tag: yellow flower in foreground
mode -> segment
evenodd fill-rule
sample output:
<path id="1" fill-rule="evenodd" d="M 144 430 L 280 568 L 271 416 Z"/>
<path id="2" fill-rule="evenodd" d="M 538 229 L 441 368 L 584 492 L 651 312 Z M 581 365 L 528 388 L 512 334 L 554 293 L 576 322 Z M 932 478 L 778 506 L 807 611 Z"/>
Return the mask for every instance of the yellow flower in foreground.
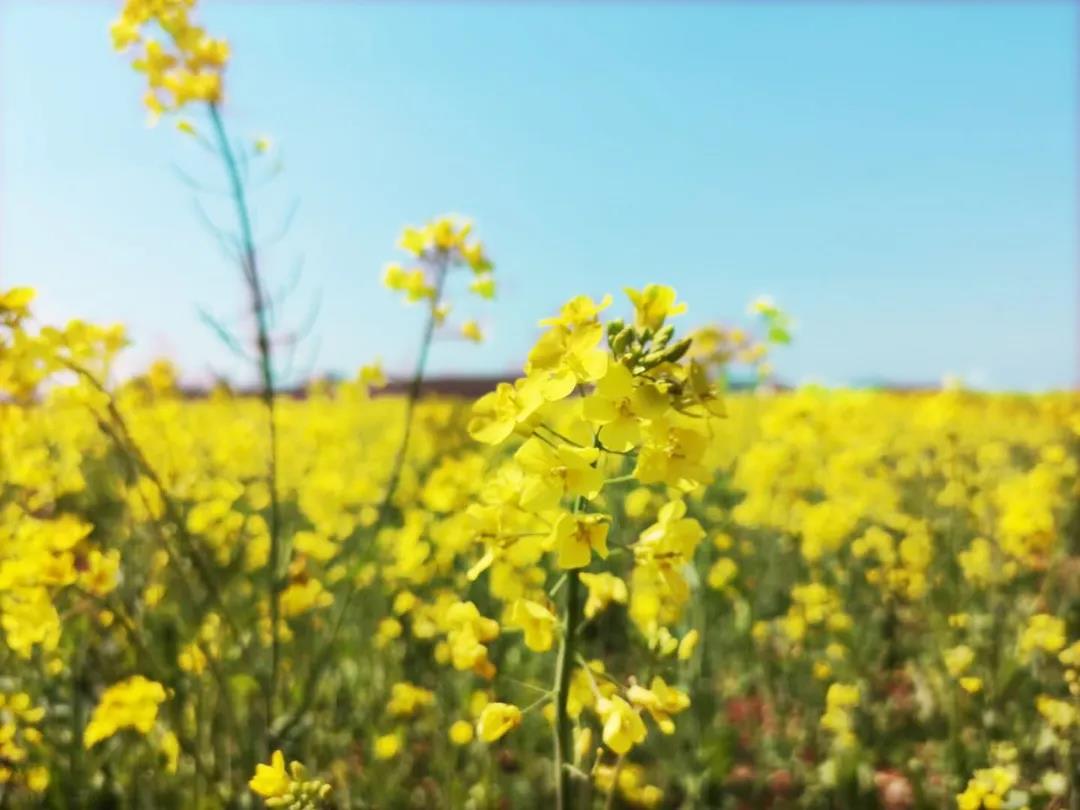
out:
<path id="1" fill-rule="evenodd" d="M 617 695 L 610 698 L 601 698 L 597 704 L 597 710 L 603 723 L 603 742 L 617 754 L 625 754 L 636 744 L 643 742 L 647 734 L 646 728 L 639 714 L 625 700 Z"/>
<path id="2" fill-rule="evenodd" d="M 667 317 L 682 314 L 688 309 L 686 303 L 675 304 L 676 294 L 674 289 L 666 285 L 648 284 L 640 292 L 629 288 L 624 290 L 635 307 L 635 325 L 640 328 L 649 328 L 655 331 L 662 327 Z"/>
<path id="3" fill-rule="evenodd" d="M 493 702 L 486 705 L 480 715 L 477 725 L 477 733 L 484 742 L 494 742 L 521 724 L 522 720 L 522 714 L 519 708 L 513 705 L 499 702 Z"/>
<path id="4" fill-rule="evenodd" d="M 484 395 L 473 404 L 472 415 L 467 428 L 469 435 L 477 441 L 487 444 L 498 444 L 511 435 L 517 427 L 528 420 L 543 403 L 543 399 L 539 385 L 533 381 L 519 380 L 514 383 L 500 383 L 494 391 Z"/>
<path id="5" fill-rule="evenodd" d="M 543 652 L 552 648 L 554 641 L 554 633 L 557 622 L 555 615 L 544 605 L 527 599 L 517 599 L 511 609 L 510 621 L 512 625 L 523 630 L 525 643 L 528 648 L 536 652 Z"/>
<path id="6" fill-rule="evenodd" d="M 591 562 L 593 550 L 603 558 L 607 558 L 608 552 L 606 542 L 609 526 L 606 517 L 601 515 L 576 515 L 564 513 L 559 519 L 552 531 L 552 546 L 558 555 L 557 565 L 563 569 L 583 568 Z"/>
<path id="7" fill-rule="evenodd" d="M 265 798 L 274 798 L 282 796 L 288 792 L 291 781 L 286 770 L 284 757 L 282 751 L 277 750 L 272 755 L 270 764 L 257 764 L 255 774 L 248 784 L 251 790 Z"/>

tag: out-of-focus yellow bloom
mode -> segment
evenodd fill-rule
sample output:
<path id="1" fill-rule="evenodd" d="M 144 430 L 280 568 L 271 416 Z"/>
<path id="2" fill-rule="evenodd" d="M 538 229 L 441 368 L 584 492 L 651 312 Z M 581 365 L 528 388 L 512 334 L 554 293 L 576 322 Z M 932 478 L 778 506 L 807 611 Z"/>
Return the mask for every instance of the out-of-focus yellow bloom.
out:
<path id="1" fill-rule="evenodd" d="M 331 786 L 320 779 L 308 777 L 305 767 L 298 761 L 291 762 L 287 771 L 283 753 L 278 750 L 272 753 L 270 764 L 257 763 L 255 774 L 248 784 L 251 790 L 265 799 L 268 807 L 288 807 L 300 810 L 313 810 L 324 805 L 332 791 Z"/>
<path id="2" fill-rule="evenodd" d="M 400 717 L 412 717 L 419 709 L 433 705 L 435 697 L 433 692 L 406 681 L 393 684 L 391 698 L 387 706 L 387 711 L 390 715 Z"/>
<path id="3" fill-rule="evenodd" d="M 840 748 L 848 748 L 855 743 L 853 712 L 860 702 L 860 691 L 857 685 L 842 683 L 832 683 L 829 688 L 826 695 L 826 710 L 820 720 L 820 725 L 833 735 L 835 744 Z"/>
<path id="4" fill-rule="evenodd" d="M 975 694 L 983 690 L 983 681 L 980 677 L 972 676 L 965 676 L 958 679 L 959 686 L 970 694 Z"/>
<path id="5" fill-rule="evenodd" d="M 738 566 L 736 562 L 730 558 L 725 557 L 721 557 L 711 566 L 707 575 L 707 582 L 709 587 L 719 590 L 723 590 L 734 581 L 738 574 Z"/>
<path id="6" fill-rule="evenodd" d="M 488 743 L 496 741 L 521 724 L 522 720 L 522 714 L 519 708 L 513 705 L 499 702 L 487 703 L 481 712 L 477 724 L 477 733 L 481 740 Z"/>
<path id="7" fill-rule="evenodd" d="M 465 720 L 458 720 L 453 723 L 448 732 L 449 739 L 454 745 L 461 746 L 466 745 L 472 741 L 474 737 L 474 731 L 473 724 Z"/>
<path id="8" fill-rule="evenodd" d="M 597 711 L 603 725 L 603 741 L 614 752 L 621 755 L 627 753 L 634 745 L 639 744 L 645 740 L 647 733 L 645 726 L 639 714 L 621 697 L 614 695 L 609 698 L 601 698 L 597 703 Z"/>
<path id="9" fill-rule="evenodd" d="M 956 796 L 958 810 L 979 810 L 984 807 L 988 810 L 999 810 L 1005 806 L 1004 800 L 1016 782 L 1016 777 L 1010 769 L 997 766 L 990 768 L 977 770 L 964 791 Z"/>
<path id="10" fill-rule="evenodd" d="M 557 620 L 555 616 L 546 606 L 528 599 L 518 599 L 513 603 L 510 614 L 510 625 L 524 631 L 524 641 L 527 647 L 536 652 L 543 652 L 549 650 L 553 646 L 557 624 Z"/>
<path id="11" fill-rule="evenodd" d="M 284 796 L 288 791 L 291 781 L 286 770 L 284 754 L 278 749 L 272 753 L 270 764 L 257 763 L 255 774 L 248 783 L 251 790 L 264 798 L 274 798 Z"/>
<path id="12" fill-rule="evenodd" d="M 489 299 L 493 299 L 495 294 L 495 282 L 491 274 L 488 273 L 477 277 L 470 282 L 470 290 L 482 298 Z"/>
<path id="13" fill-rule="evenodd" d="M 584 609 L 585 618 L 592 618 L 605 609 L 612 603 L 626 604 L 629 595 L 626 583 L 623 579 L 610 573 L 603 572 L 594 574 L 588 573 L 580 573 L 580 578 L 587 588 L 588 594 Z"/>
<path id="14" fill-rule="evenodd" d="M 974 651 L 968 645 L 960 645 L 945 651 L 944 658 L 947 670 L 950 676 L 956 678 L 966 672 L 973 662 L 975 657 Z"/>
<path id="15" fill-rule="evenodd" d="M 1035 651 L 1051 654 L 1059 651 L 1066 645 L 1065 624 L 1062 619 L 1045 613 L 1040 613 L 1031 616 L 1020 637 L 1019 648 L 1022 659 L 1029 659 Z"/>
<path id="16" fill-rule="evenodd" d="M 1040 715 L 1044 717 L 1050 725 L 1059 730 L 1065 730 L 1069 728 L 1077 721 L 1077 710 L 1075 706 L 1068 702 L 1056 699 L 1046 695 L 1040 695 L 1036 702 L 1036 707 Z"/>
<path id="17" fill-rule="evenodd" d="M 473 320 L 469 320 L 462 324 L 461 329 L 462 336 L 467 339 L 478 343 L 484 341 L 484 336 L 477 321 Z"/>
<path id="18" fill-rule="evenodd" d="M 664 734 L 673 734 L 676 726 L 670 716 L 679 713 L 690 707 L 690 699 L 688 695 L 670 686 L 659 676 L 655 676 L 648 689 L 635 684 L 627 692 L 627 698 L 633 706 L 647 710 Z"/>
<path id="19" fill-rule="evenodd" d="M 700 632 L 696 629 L 691 629 L 679 642 L 677 653 L 677 659 L 684 661 L 689 660 L 692 656 L 700 640 Z"/>
<path id="20" fill-rule="evenodd" d="M 395 758 L 400 752 L 403 746 L 403 740 L 402 735 L 398 730 L 387 734 L 381 735 L 375 738 L 373 746 L 373 754 L 377 760 L 387 760 Z"/>
<path id="21" fill-rule="evenodd" d="M 156 720 L 159 706 L 166 698 L 165 688 L 160 684 L 137 675 L 110 687 L 103 693 L 84 731 L 83 740 L 84 746 L 89 749 L 99 742 L 112 736 L 124 728 L 133 728 L 143 735 L 149 734 Z"/>
<path id="22" fill-rule="evenodd" d="M 110 31 L 114 47 L 120 51 L 135 50 L 131 66 L 145 76 L 148 88 L 144 101 L 155 116 L 167 110 L 177 110 L 194 101 L 215 103 L 221 100 L 223 72 L 229 58 L 229 45 L 225 40 L 213 38 L 190 20 L 191 2 L 140 0 L 126 0 L 120 16 L 112 23 Z M 165 33 L 169 39 L 164 42 L 146 34 L 155 29 Z"/>
<path id="23" fill-rule="evenodd" d="M 309 579 L 304 582 L 291 584 L 283 590 L 280 596 L 282 614 L 287 617 L 294 617 L 319 608 L 327 607 L 333 603 L 333 595 L 326 590 L 322 583 L 316 579 Z"/>

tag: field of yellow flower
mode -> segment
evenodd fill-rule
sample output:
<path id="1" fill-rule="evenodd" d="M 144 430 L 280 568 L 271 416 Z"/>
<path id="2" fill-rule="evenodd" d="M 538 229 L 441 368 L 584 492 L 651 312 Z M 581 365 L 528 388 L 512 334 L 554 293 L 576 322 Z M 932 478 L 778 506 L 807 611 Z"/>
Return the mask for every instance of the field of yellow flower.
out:
<path id="1" fill-rule="evenodd" d="M 180 398 L 168 365 L 116 387 L 102 384 L 122 333 L 75 322 L 61 329 L 31 327 L 29 291 L 11 290 L 0 299 L 0 384 L 8 397 L 0 407 L 0 788 L 8 807 L 249 807 L 255 794 L 277 807 L 681 807 L 1075 807 L 1080 662 L 1076 396 L 987 395 L 953 391 L 915 395 L 814 390 L 719 395 L 691 350 L 666 328 L 676 305 L 669 289 L 633 293 L 630 321 L 603 320 L 603 304 L 576 298 L 552 319 L 529 359 L 527 376 L 477 400 L 420 399 L 403 465 L 395 467 L 405 427 L 404 399 L 370 396 L 368 381 L 313 386 L 305 399 L 277 401 L 273 493 L 265 404 L 220 388 L 199 402 Z"/>
<path id="2" fill-rule="evenodd" d="M 126 343 L 123 327 L 38 322 L 30 288 L 0 289 L 0 810 L 7 808 L 470 808 L 808 808 L 1080 809 L 1080 395 L 979 394 L 956 388 L 918 394 L 805 388 L 784 392 L 769 383 L 769 352 L 790 340 L 787 316 L 766 298 L 753 305 L 762 333 L 724 327 L 681 330 L 686 304 L 662 283 L 536 313 L 541 330 L 519 377 L 476 399 L 422 394 L 428 349 L 440 331 L 483 340 L 477 323 L 452 324 L 449 294 L 458 285 L 487 300 L 495 297 L 495 266 L 467 220 L 446 216 L 402 233 L 402 260 L 384 268 L 385 285 L 427 313 L 415 375 L 403 395 L 388 395 L 380 369 L 366 366 L 348 382 L 312 382 L 300 398 L 281 392 L 269 300 L 250 229 L 242 164 L 272 148 L 264 138 L 247 147 L 229 137 L 222 107 L 229 46 L 192 22 L 194 0 L 128 0 L 112 36 L 147 80 L 147 105 L 155 118 L 203 110 L 210 131 L 179 118 L 181 133 L 203 140 L 220 160 L 236 211 L 236 259 L 248 296 L 257 391 L 239 394 L 223 382 L 201 397 L 184 394 L 168 361 L 124 381 L 114 371 Z M 729 392 L 729 369 L 749 366 L 761 385 Z"/>

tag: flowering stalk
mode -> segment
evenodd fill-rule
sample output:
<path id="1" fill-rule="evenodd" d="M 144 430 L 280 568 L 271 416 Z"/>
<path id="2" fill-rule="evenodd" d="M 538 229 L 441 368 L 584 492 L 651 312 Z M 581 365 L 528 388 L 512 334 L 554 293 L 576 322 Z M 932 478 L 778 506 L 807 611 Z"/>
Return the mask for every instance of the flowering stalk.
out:
<path id="1" fill-rule="evenodd" d="M 393 462 L 384 497 L 380 507 L 379 523 L 384 518 L 397 487 L 409 446 L 414 419 L 415 406 L 419 398 L 427 361 L 434 335 L 435 328 L 439 321 L 445 282 L 449 267 L 449 258 L 444 254 L 436 257 L 434 293 L 429 300 L 428 312 L 414 374 L 411 380 L 406 403 L 404 433 Z"/>
<path id="2" fill-rule="evenodd" d="M 257 361 L 261 384 L 260 395 L 268 414 L 269 450 L 267 480 L 270 502 L 269 536 L 270 543 L 266 585 L 269 603 L 271 644 L 271 659 L 264 691 L 266 722 L 268 729 L 273 719 L 279 669 L 280 647 L 279 631 L 281 580 L 279 572 L 284 562 L 280 533 L 280 509 L 277 488 L 277 433 L 273 352 L 269 334 L 268 305 L 258 268 L 257 256 L 245 191 L 233 150 L 225 129 L 217 102 L 210 102 L 208 106 L 218 151 L 227 174 L 240 232 L 241 268 L 248 291 L 251 312 L 256 332 Z"/>
<path id="3" fill-rule="evenodd" d="M 572 810 L 573 796 L 568 765 L 572 760 L 572 739 L 570 719 L 567 710 L 572 669 L 576 658 L 575 641 L 582 614 L 579 569 L 566 570 L 566 601 L 565 624 L 556 664 L 556 719 L 554 731 L 554 772 L 558 810 Z M 585 499 L 579 496 L 575 499 L 572 512 L 576 514 L 581 511 Z"/>
<path id="4" fill-rule="evenodd" d="M 445 319 L 447 310 L 444 294 L 447 277 L 452 269 L 468 267 L 474 275 L 469 289 L 481 298 L 490 299 L 494 294 L 493 265 L 480 241 L 471 237 L 472 223 L 452 216 L 442 216 L 419 228 L 405 228 L 398 245 L 421 265 L 408 270 L 395 262 L 385 268 L 384 282 L 391 290 L 404 293 L 409 302 L 428 301 L 428 310 L 416 367 L 407 396 L 404 434 L 395 455 L 386 489 L 378 509 L 376 529 L 384 523 L 403 470 L 428 357 L 436 329 Z M 359 586 L 355 577 L 349 577 L 347 586 L 329 630 L 313 658 L 294 710 L 281 718 L 270 730 L 271 748 L 286 740 L 314 703 L 320 677 L 329 660 Z M 343 543 L 334 562 L 349 560 L 355 555 L 358 540 Z"/>
<path id="5" fill-rule="evenodd" d="M 697 423 L 720 413 L 719 393 L 696 364 L 682 362 L 691 340 L 673 341 L 675 330 L 665 319 L 684 310 L 671 288 L 652 284 L 641 291 L 627 290 L 636 312 L 633 326 L 618 319 L 603 324 L 599 315 L 611 302 L 610 296 L 597 303 L 583 295 L 568 302 L 557 316 L 540 322 L 548 328 L 529 354 L 524 379 L 502 385 L 476 402 L 468 431 L 478 441 L 496 445 L 514 436 L 524 437 L 501 481 L 468 511 L 476 529 L 485 537 L 486 553 L 470 571 L 471 579 L 491 567 L 493 585 L 501 574 L 492 566 L 521 565 L 513 560 L 552 552 L 561 577 L 550 591 L 513 601 L 507 623 L 524 631 L 524 644 L 536 653 L 551 649 L 557 619 L 545 603 L 565 584 L 566 592 L 562 634 L 555 667 L 554 776 L 557 809 L 574 810 L 572 720 L 588 707 L 600 722 L 604 746 L 621 758 L 648 735 L 642 716 L 647 712 L 666 735 L 675 732 L 672 716 L 690 707 L 690 697 L 655 675 L 647 688 L 631 676 L 626 682 L 612 677 L 601 692 L 592 676 L 592 665 L 577 650 L 580 623 L 613 602 L 628 603 L 628 584 L 598 562 L 612 556 L 607 543 L 613 515 L 585 507 L 597 499 L 606 484 L 635 480 L 644 485 L 662 482 L 681 489 L 695 488 L 709 476 L 701 460 L 705 444 Z M 630 605 L 631 616 L 652 646 L 692 648 L 697 636 L 690 632 L 679 642 L 660 623 L 677 621 L 691 589 L 683 574 L 705 532 L 678 496 L 659 509 L 656 520 L 629 548 L 635 560 L 629 577 L 643 594 L 653 589 L 655 607 L 638 601 Z M 611 461 L 634 459 L 631 477 L 614 475 Z M 521 542 L 532 527 L 548 527 L 547 541 Z M 585 725 L 576 755 L 583 758 L 592 732 Z M 583 695 L 575 664 L 580 664 L 592 687 Z M 477 648 L 470 640 L 461 650 L 464 659 Z M 509 727 L 480 737 L 491 743 Z M 590 590 L 584 605 L 583 585 Z"/>
<path id="6" fill-rule="evenodd" d="M 571 759 L 572 743 L 570 720 L 567 711 L 567 706 L 570 688 L 570 677 L 575 656 L 574 642 L 581 616 L 580 581 L 577 569 L 567 570 L 566 587 L 567 594 L 566 601 L 565 628 L 559 650 L 556 667 L 556 721 L 554 733 L 554 770 L 557 805 L 558 810 L 571 810 L 573 806 L 569 765 Z"/>

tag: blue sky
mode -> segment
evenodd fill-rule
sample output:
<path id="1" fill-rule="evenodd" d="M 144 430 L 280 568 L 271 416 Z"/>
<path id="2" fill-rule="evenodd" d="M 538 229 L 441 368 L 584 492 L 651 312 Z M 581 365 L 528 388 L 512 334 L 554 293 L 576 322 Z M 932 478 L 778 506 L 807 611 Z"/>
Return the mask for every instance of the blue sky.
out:
<path id="1" fill-rule="evenodd" d="M 411 367 L 422 313 L 402 306 L 379 282 L 401 226 L 448 210 L 472 215 L 497 264 L 500 292 L 496 303 L 461 301 L 460 314 L 477 316 L 492 338 L 484 347 L 444 343 L 432 352 L 433 371 L 516 370 L 536 334 L 535 322 L 575 293 L 599 294 L 653 281 L 671 283 L 691 305 L 685 324 L 744 319 L 747 301 L 768 292 L 798 320 L 796 344 L 777 358 L 782 378 L 841 384 L 876 379 L 930 383 L 953 372 L 982 387 L 1037 389 L 1070 385 L 1076 376 L 1077 258 L 1077 11 L 1073 3 L 787 3 L 587 4 L 274 2 L 201 0 L 200 20 L 233 43 L 226 116 L 236 136 L 272 135 L 284 170 L 255 196 L 259 228 L 272 233 L 295 199 L 300 205 L 289 233 L 266 254 L 266 267 L 281 284 L 301 259 L 305 270 L 290 311 L 297 322 L 317 293 L 323 302 L 313 341 L 297 366 L 347 371 L 379 356 L 391 372 Z M 228 317 L 242 308 L 237 278 L 197 219 L 195 199 L 176 169 L 220 186 L 219 166 L 171 126 L 145 127 L 139 78 L 109 46 L 106 27 L 118 3 L 0 0 L 0 283 L 38 286 L 41 317 L 126 321 L 136 342 L 126 363 L 134 369 L 161 352 L 179 361 L 193 380 L 237 366 L 196 315 L 199 305 Z"/>

